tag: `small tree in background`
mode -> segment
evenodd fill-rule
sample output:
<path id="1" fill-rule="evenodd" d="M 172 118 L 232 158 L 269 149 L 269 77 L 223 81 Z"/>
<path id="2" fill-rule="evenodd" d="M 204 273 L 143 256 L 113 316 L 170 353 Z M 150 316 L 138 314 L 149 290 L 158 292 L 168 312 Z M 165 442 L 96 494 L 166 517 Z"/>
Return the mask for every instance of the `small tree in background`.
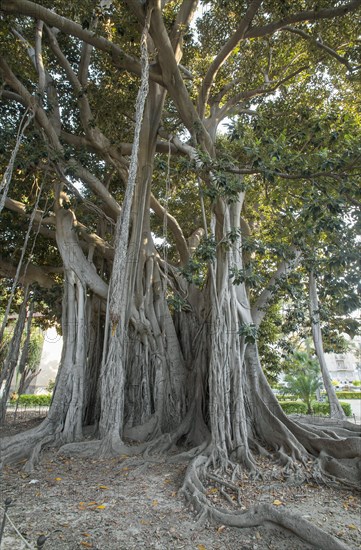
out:
<path id="1" fill-rule="evenodd" d="M 307 406 L 307 414 L 312 414 L 312 408 L 311 404 L 316 395 L 316 391 L 321 388 L 322 384 L 318 362 L 307 354 L 306 352 L 295 352 L 291 359 L 291 372 L 285 376 L 285 381 L 287 385 L 284 391 L 300 398 Z"/>

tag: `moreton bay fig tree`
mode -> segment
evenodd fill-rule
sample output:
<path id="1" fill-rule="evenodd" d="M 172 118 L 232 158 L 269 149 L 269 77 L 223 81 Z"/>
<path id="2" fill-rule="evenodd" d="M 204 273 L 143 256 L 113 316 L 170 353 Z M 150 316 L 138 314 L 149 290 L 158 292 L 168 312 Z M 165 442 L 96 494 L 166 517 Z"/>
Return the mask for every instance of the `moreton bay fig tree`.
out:
<path id="1" fill-rule="evenodd" d="M 0 223 L 3 246 L 0 273 L 10 281 L 15 274 L 17 257 L 10 247 L 24 232 L 32 211 L 37 242 L 27 250 L 28 266 L 21 273 L 19 284 L 40 287 L 50 301 L 50 289 L 63 283 L 62 316 L 64 347 L 49 415 L 39 427 L 1 441 L 2 464 L 27 459 L 27 469 L 33 468 L 45 443 L 60 446 L 62 453 L 91 457 L 110 457 L 125 453 L 165 453 L 176 448 L 189 463 L 182 491 L 199 512 L 225 525 L 248 527 L 272 521 L 320 548 L 346 549 L 344 544 L 311 523 L 264 504 L 241 513 L 225 513 L 211 506 L 202 487 L 210 471 L 259 474 L 258 455 L 266 456 L 291 476 L 310 476 L 338 479 L 353 487 L 360 482 L 360 428 L 342 419 L 328 420 L 327 428 L 285 416 L 268 384 L 258 352 L 259 326 L 281 295 L 292 302 L 292 279 L 302 267 L 310 242 L 321 243 L 307 208 L 317 202 L 319 222 L 330 205 L 338 203 L 333 217 L 355 227 L 360 171 L 358 94 L 361 60 L 359 28 L 361 1 L 281 2 L 255 0 L 165 1 L 116 0 L 112 2 L 1 0 L 1 141 L 3 173 L 12 173 L 2 191 L 4 206 Z M 84 426 L 94 426 L 94 439 L 83 439 Z M 18 144 L 16 137 L 24 118 L 29 121 Z M 42 188 L 41 197 L 34 210 L 35 189 Z M 17 219 L 17 229 L 5 220 Z"/>

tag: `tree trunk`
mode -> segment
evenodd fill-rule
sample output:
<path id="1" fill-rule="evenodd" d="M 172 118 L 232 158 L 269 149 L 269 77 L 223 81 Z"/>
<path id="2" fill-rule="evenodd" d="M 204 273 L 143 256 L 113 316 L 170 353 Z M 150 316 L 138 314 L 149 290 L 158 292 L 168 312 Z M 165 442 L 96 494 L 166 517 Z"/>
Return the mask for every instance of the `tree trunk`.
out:
<path id="1" fill-rule="evenodd" d="M 29 296 L 29 287 L 27 286 L 24 291 L 24 299 L 21 305 L 14 332 L 13 336 L 10 343 L 8 353 L 4 363 L 0 378 L 0 389 L 1 393 L 0 398 L 0 425 L 4 424 L 5 420 L 7 401 L 9 397 L 11 383 L 18 363 L 21 342 L 26 320 L 28 296 Z"/>
<path id="2" fill-rule="evenodd" d="M 345 419 L 346 416 L 339 402 L 327 367 L 323 346 L 322 332 L 320 324 L 319 305 L 316 282 L 314 273 L 311 269 L 309 276 L 309 282 L 310 314 L 312 330 L 312 336 L 317 357 L 320 365 L 323 381 L 330 405 L 330 414 L 331 418 Z"/>
<path id="3" fill-rule="evenodd" d="M 23 346 L 19 363 L 18 370 L 18 374 L 20 375 L 20 379 L 17 391 L 19 395 L 24 392 L 23 391 L 24 382 L 28 373 L 27 374 L 26 365 L 28 358 L 29 352 L 29 348 L 31 336 L 31 326 L 33 317 L 34 309 L 34 304 L 35 303 L 31 302 L 26 325 L 26 337 Z"/>

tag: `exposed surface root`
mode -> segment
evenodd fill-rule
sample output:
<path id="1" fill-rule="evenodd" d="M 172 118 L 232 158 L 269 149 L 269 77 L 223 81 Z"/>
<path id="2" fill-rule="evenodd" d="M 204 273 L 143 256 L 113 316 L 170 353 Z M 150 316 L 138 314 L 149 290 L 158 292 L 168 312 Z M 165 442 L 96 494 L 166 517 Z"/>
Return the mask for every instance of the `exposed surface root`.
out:
<path id="1" fill-rule="evenodd" d="M 205 470 L 209 457 L 202 455 L 194 459 L 187 469 L 184 483 L 181 491 L 194 508 L 200 515 L 212 521 L 219 522 L 223 525 L 235 527 L 255 527 L 264 524 L 272 524 L 295 534 L 296 536 L 319 549 L 330 550 L 347 550 L 348 546 L 331 535 L 325 532 L 310 522 L 283 510 L 281 511 L 274 506 L 267 504 L 260 504 L 249 509 L 243 512 L 236 513 L 214 508 L 207 497 L 207 492 L 204 483 L 200 480 L 204 475 Z M 224 485 L 224 481 L 217 478 L 217 482 Z"/>
<path id="2" fill-rule="evenodd" d="M 27 462 L 24 467 L 28 471 L 32 471 L 38 460 L 42 449 L 45 445 L 56 442 L 58 438 L 58 434 L 54 429 L 51 423 L 46 418 L 39 426 L 22 433 L 12 436 L 3 438 L 0 443 L 1 468 L 6 464 L 18 462 L 27 459 Z"/>
<path id="3" fill-rule="evenodd" d="M 308 427 L 312 426 L 321 428 L 325 432 L 326 430 L 332 432 L 336 435 L 343 437 L 347 437 L 359 434 L 361 437 L 361 429 L 360 425 L 350 421 L 346 420 L 341 420 L 333 418 L 312 416 L 313 415 L 289 415 L 289 419 L 290 418 L 295 421 Z"/>
<path id="4" fill-rule="evenodd" d="M 144 445 L 128 446 L 121 442 L 121 440 L 117 441 L 107 441 L 103 440 L 95 440 L 71 443 L 64 445 L 59 449 L 59 453 L 63 456 L 71 456 L 85 458 L 109 458 L 123 455 L 134 456 L 140 453 L 144 450 Z"/>

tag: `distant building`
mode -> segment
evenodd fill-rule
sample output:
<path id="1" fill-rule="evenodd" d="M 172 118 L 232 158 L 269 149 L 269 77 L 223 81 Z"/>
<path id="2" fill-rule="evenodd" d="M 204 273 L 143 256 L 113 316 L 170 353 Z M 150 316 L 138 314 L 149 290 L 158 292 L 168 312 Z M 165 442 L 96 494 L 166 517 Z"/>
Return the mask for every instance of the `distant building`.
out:
<path id="1" fill-rule="evenodd" d="M 351 383 L 355 380 L 360 380 L 361 374 L 360 364 L 356 355 L 351 352 L 346 353 L 325 353 L 326 362 L 330 375 L 333 380 L 336 380 L 342 384 L 347 384 Z"/>
<path id="2" fill-rule="evenodd" d="M 32 381 L 26 393 L 38 393 L 46 389 L 50 381 L 55 381 L 60 362 L 63 342 L 62 337 L 57 332 L 55 327 L 50 327 L 44 333 L 44 342 L 39 366 L 40 372 Z"/>

